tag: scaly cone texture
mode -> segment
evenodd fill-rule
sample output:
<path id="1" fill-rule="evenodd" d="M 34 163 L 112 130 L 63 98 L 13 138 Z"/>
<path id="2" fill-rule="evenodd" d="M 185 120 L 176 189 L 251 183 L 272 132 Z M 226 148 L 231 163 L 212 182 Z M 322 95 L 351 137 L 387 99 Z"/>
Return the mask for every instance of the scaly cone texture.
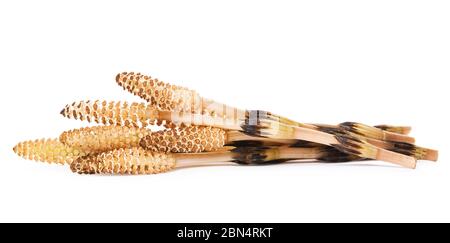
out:
<path id="1" fill-rule="evenodd" d="M 194 113 L 199 113 L 203 112 L 201 102 L 202 104 L 202 99 L 197 92 L 183 87 L 168 84 L 139 73 L 130 72 L 130 73 L 124 72 L 116 75 L 116 82 L 127 91 L 144 99 L 157 108 L 161 110 L 172 111 L 176 110 L 179 111 L 191 111 Z"/>
<path id="2" fill-rule="evenodd" d="M 64 117 L 82 120 L 82 121 L 86 120 L 90 122 L 94 121 L 99 124 L 132 127 L 146 127 L 149 125 L 164 125 L 162 121 L 158 123 L 158 111 L 154 109 L 151 105 L 143 103 L 136 103 L 120 102 L 110 101 L 112 102 L 98 101 L 85 101 L 75 102 L 65 107 L 61 112 Z"/>
<path id="3" fill-rule="evenodd" d="M 176 164 L 176 160 L 169 154 L 160 153 L 148 151 L 141 148 L 132 148 L 130 149 L 119 149 L 90 156 L 83 156 L 74 161 L 70 166 L 71 170 L 76 173 L 83 174 L 117 174 L 121 175 L 130 174 L 154 174 L 166 172 L 175 168 Z"/>
<path id="4" fill-rule="evenodd" d="M 140 143 L 140 146 L 148 150 L 155 151 L 184 153 L 188 153 L 211 152 L 223 148 L 226 141 L 226 134 L 225 130 L 218 128 L 199 126 L 192 126 L 176 129 L 165 130 L 152 133 L 143 138 Z"/>
<path id="5" fill-rule="evenodd" d="M 93 152 L 96 153 L 122 148 L 130 148 L 139 146 L 139 141 L 147 135 L 152 134 L 150 130 L 143 128 L 116 126 L 96 126 L 94 127 L 89 127 L 67 131 L 64 132 L 60 135 L 59 140 L 66 145 L 80 150 Z"/>
<path id="6" fill-rule="evenodd" d="M 50 163 L 61 164 L 70 164 L 79 157 L 89 154 L 85 151 L 74 148 L 67 146 L 62 143 L 57 139 L 39 139 L 37 140 L 33 140 L 22 142 L 16 145 L 13 149 L 15 153 L 22 157 L 26 159 Z"/>
<path id="7" fill-rule="evenodd" d="M 412 145 L 414 138 L 405 135 L 410 131 L 410 127 L 397 127 L 382 125 L 374 127 L 354 122 L 348 122 L 337 125 L 317 125 L 300 123 L 268 112 L 243 110 L 203 98 L 193 90 L 165 83 L 139 73 L 122 73 L 116 76 L 116 82 L 126 90 L 144 99 L 150 103 L 138 103 L 95 101 L 80 101 L 66 106 L 60 113 L 66 117 L 106 125 L 106 127 L 83 128 L 65 132 L 57 139 L 47 139 L 23 142 L 14 147 L 14 151 L 19 155 L 26 158 L 54 163 L 68 163 L 74 172 L 90 174 L 151 174 L 165 172 L 175 167 L 175 158 L 179 165 L 222 161 L 249 164 L 258 164 L 283 161 L 303 156 L 307 159 L 336 162 L 370 159 L 382 160 L 410 168 L 415 168 L 416 159 L 437 160 L 438 151 Z M 152 134 L 144 128 L 150 125 L 162 125 L 170 129 Z M 230 131 L 238 131 L 257 138 L 230 135 Z M 258 141 L 262 145 L 252 148 L 248 146 Z M 235 149 L 230 150 L 226 145 L 233 145 Z M 296 150 L 295 146 L 307 146 Z M 291 140 L 303 140 L 311 142 L 293 141 Z M 282 144 L 289 145 L 282 148 Z"/>
<path id="8" fill-rule="evenodd" d="M 123 72 L 116 75 L 116 82 L 127 91 L 144 99 L 156 107 L 163 110 L 170 111 L 180 111 L 191 112 L 195 114 L 205 114 L 207 113 L 212 115 L 216 114 L 223 115 L 223 108 L 222 104 L 217 103 L 212 100 L 208 100 L 201 97 L 197 92 L 186 88 L 168 84 L 140 73 L 129 72 Z M 410 127 L 394 127 L 386 125 L 382 125 L 378 127 L 374 127 L 358 124 L 354 130 L 364 136 L 383 140 L 387 139 L 400 142 L 407 142 L 411 143 L 415 142 L 412 138 L 404 136 L 388 136 L 391 134 L 385 134 L 383 130 L 396 133 L 405 134 L 409 133 Z M 299 123 L 283 117 L 278 117 L 280 122 L 294 126 L 302 126 L 312 128 L 315 126 Z M 351 123 L 344 123 L 343 126 L 347 125 Z M 231 109 L 227 112 L 230 112 L 234 109 Z"/>

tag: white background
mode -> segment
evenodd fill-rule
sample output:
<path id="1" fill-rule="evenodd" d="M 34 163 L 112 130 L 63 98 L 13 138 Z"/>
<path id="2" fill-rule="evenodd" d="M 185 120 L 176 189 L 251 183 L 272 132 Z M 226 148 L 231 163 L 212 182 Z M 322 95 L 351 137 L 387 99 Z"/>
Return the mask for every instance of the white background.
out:
<path id="1" fill-rule="evenodd" d="M 450 163 L 448 155 L 448 116 L 450 69 L 450 3 L 446 1 L 160 1 L 18 1 L 0 1 L 1 156 L 0 167 L 0 221 L 65 222 L 123 221 L 128 222 L 345 222 L 450 221 Z M 337 123 L 345 121 L 357 121 L 373 125 L 382 123 L 411 125 L 418 144 L 440 150 L 440 162 L 420 162 L 416 170 L 402 169 L 378 161 L 369 165 L 347 164 L 338 165 L 296 164 L 259 167 L 228 166 L 184 169 L 165 174 L 145 176 L 83 176 L 72 174 L 67 167 L 43 164 L 21 159 L 11 149 L 19 141 L 44 137 L 56 137 L 64 130 L 83 126 L 87 124 L 66 119 L 58 114 L 65 104 L 76 100 L 97 99 L 140 101 L 116 85 L 114 79 L 117 72 L 138 71 L 171 83 L 189 87 L 208 97 L 242 108 L 269 110 L 303 122 Z"/>

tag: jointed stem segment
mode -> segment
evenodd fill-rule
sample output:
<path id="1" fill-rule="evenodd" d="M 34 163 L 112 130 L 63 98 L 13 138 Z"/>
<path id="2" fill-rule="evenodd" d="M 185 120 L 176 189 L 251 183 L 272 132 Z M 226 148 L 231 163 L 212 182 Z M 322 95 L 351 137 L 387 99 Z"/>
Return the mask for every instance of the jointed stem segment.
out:
<path id="1" fill-rule="evenodd" d="M 119 101 L 79 101 L 66 106 L 61 112 L 64 117 L 92 122 L 104 125 L 67 131 L 61 134 L 59 139 L 48 139 L 23 142 L 14 147 L 14 152 L 25 158 L 61 164 L 69 163 L 72 171 L 83 174 L 152 174 L 166 172 L 175 168 L 199 164 L 213 164 L 217 162 L 245 164 L 257 164 L 278 163 L 290 160 L 306 159 L 325 162 L 345 162 L 371 159 L 381 160 L 409 168 L 415 168 L 417 159 L 437 161 L 438 151 L 414 145 L 415 139 L 407 135 L 412 128 L 386 125 L 370 126 L 354 122 L 347 122 L 337 125 L 305 124 L 269 112 L 254 110 L 242 110 L 203 97 L 195 91 L 169 84 L 139 73 L 124 73 L 116 75 L 116 82 L 126 90 L 146 100 L 149 103 L 131 103 Z M 149 125 L 163 126 L 165 130 L 153 132 L 147 129 Z"/>

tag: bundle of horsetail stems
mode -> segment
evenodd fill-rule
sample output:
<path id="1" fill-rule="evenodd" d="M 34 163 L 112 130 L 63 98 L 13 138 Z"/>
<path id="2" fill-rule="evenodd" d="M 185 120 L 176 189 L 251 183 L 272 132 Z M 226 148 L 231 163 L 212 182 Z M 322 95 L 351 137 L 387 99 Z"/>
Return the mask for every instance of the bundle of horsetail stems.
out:
<path id="1" fill-rule="evenodd" d="M 414 145 L 415 139 L 409 136 L 411 128 L 407 126 L 378 125 L 371 126 L 355 122 L 345 122 L 337 125 L 300 123 L 269 112 L 258 110 L 244 110 L 229 106 L 200 96 L 196 91 L 166 83 L 139 73 L 126 72 L 116 75 L 116 82 L 125 90 L 141 98 L 146 102 L 105 101 L 95 100 L 77 101 L 67 105 L 60 113 L 65 117 L 100 124 L 96 126 L 79 128 L 62 132 L 58 138 L 39 139 L 20 142 L 13 149 L 15 153 L 24 158 L 53 164 L 68 165 L 72 172 L 81 174 L 156 174 L 190 166 L 226 164 L 247 165 L 276 164 L 292 161 L 328 163 L 339 163 L 378 160 L 408 168 L 415 168 L 417 160 L 438 161 L 438 151 Z M 157 131 L 151 130 L 155 126 L 159 126 Z"/>

